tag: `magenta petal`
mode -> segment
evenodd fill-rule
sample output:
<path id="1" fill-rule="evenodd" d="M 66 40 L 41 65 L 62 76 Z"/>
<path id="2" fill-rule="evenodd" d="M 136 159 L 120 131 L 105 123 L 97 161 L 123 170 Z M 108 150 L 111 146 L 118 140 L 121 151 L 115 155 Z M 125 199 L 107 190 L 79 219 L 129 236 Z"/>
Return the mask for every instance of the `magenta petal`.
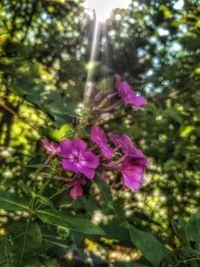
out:
<path id="1" fill-rule="evenodd" d="M 50 148 L 50 144 L 48 140 L 47 139 L 43 139 L 42 142 L 46 150 L 51 151 Z"/>
<path id="2" fill-rule="evenodd" d="M 77 199 L 77 198 L 82 196 L 83 195 L 83 191 L 81 186 L 75 185 L 70 189 L 70 195 L 74 200 Z"/>
<path id="3" fill-rule="evenodd" d="M 57 146 L 56 149 L 56 154 L 60 154 L 61 153 L 61 149 L 60 146 Z"/>
<path id="4" fill-rule="evenodd" d="M 74 164 L 75 163 L 66 159 L 62 159 L 62 165 L 65 170 L 68 170 L 73 172 L 78 173 L 77 166 Z"/>
<path id="5" fill-rule="evenodd" d="M 65 140 L 64 140 L 60 142 L 61 154 L 67 156 L 70 154 L 71 154 L 72 148 L 73 146 L 72 141 L 71 141 L 67 139 Z"/>
<path id="6" fill-rule="evenodd" d="M 130 103 L 130 99 L 135 98 L 136 96 L 136 92 L 132 90 L 128 83 L 127 82 L 123 82 L 120 89 L 120 95 L 122 98 L 124 102 L 124 103 L 128 104 Z"/>
<path id="7" fill-rule="evenodd" d="M 83 174 L 89 179 L 93 179 L 95 175 L 95 171 L 92 169 L 88 167 L 83 165 L 79 165 L 78 167 L 78 171 Z"/>
<path id="8" fill-rule="evenodd" d="M 140 184 L 143 180 L 144 172 L 144 168 L 141 166 L 134 166 L 134 165 L 126 169 L 125 167 L 123 171 L 122 169 L 122 174 L 124 182 L 125 185 L 130 188 L 138 190 L 140 189 Z"/>
<path id="9" fill-rule="evenodd" d="M 136 189 L 134 190 L 139 191 L 141 187 L 141 183 L 139 181 L 131 180 L 126 176 L 123 176 L 123 180 L 126 187 L 133 189 Z"/>
<path id="10" fill-rule="evenodd" d="M 95 125 L 92 127 L 91 134 L 91 140 L 98 145 L 101 149 L 103 153 L 106 158 L 111 159 L 114 153 L 114 151 L 111 147 L 107 146 L 107 143 L 108 141 L 104 132 L 99 126 Z"/>
<path id="11" fill-rule="evenodd" d="M 130 104 L 134 105 L 135 106 L 139 106 L 137 107 L 144 105 L 146 105 L 148 103 L 146 99 L 144 97 L 140 96 L 136 96 L 135 98 L 131 99 L 130 100 Z"/>
<path id="12" fill-rule="evenodd" d="M 120 137 L 118 142 L 120 143 L 123 153 L 127 154 L 131 152 L 134 148 L 135 150 L 135 146 L 134 144 L 128 135 L 125 134 Z"/>
<path id="13" fill-rule="evenodd" d="M 135 150 L 135 146 L 134 144 L 128 135 L 125 134 L 121 136 L 117 135 L 118 134 L 111 133 L 110 136 L 110 138 L 112 142 L 115 146 L 119 146 L 120 145 L 122 150 L 124 154 L 129 154 L 134 148 Z"/>
<path id="14" fill-rule="evenodd" d="M 110 133 L 109 137 L 110 135 L 110 139 L 115 146 L 119 146 L 120 143 L 119 142 L 120 136 L 114 133 Z"/>
<path id="15" fill-rule="evenodd" d="M 112 159 L 112 157 L 114 153 L 114 149 L 108 146 L 103 146 L 101 147 L 104 157 L 108 159 Z"/>
<path id="16" fill-rule="evenodd" d="M 101 129 L 98 125 L 94 125 L 91 130 L 91 136 L 90 136 L 92 141 L 98 145 L 100 146 L 107 143 L 107 139 L 103 130 L 101 130 Z"/>
<path id="17" fill-rule="evenodd" d="M 137 96 L 137 94 L 136 93 L 126 81 L 122 82 L 121 83 L 121 78 L 117 73 L 116 78 L 116 87 L 118 90 L 119 94 L 122 98 L 123 102 L 126 104 L 130 104 L 134 106 L 139 107 L 147 104 L 147 100 L 143 97 L 141 96 Z"/>
<path id="18" fill-rule="evenodd" d="M 42 142 L 46 150 L 50 152 L 51 154 L 55 155 L 60 154 L 61 150 L 59 145 L 52 141 L 50 143 L 47 139 L 43 139 Z"/>
<path id="19" fill-rule="evenodd" d="M 129 97 L 136 97 L 137 94 L 136 93 L 127 82 L 122 82 L 122 87 L 123 91 L 125 94 L 126 95 Z"/>
<path id="20" fill-rule="evenodd" d="M 139 166 L 135 165 L 136 166 L 132 166 L 131 171 L 132 175 L 131 175 L 134 179 L 132 180 L 139 181 L 143 181 L 144 175 L 144 168 L 143 166 Z"/>
<path id="21" fill-rule="evenodd" d="M 141 158 L 135 159 L 135 164 L 138 165 L 146 167 L 150 167 L 151 165 L 148 159 L 144 156 L 144 158 Z"/>
<path id="22" fill-rule="evenodd" d="M 99 158 L 91 152 L 89 151 L 88 151 L 84 153 L 84 157 L 85 165 L 87 165 L 87 167 L 91 168 L 95 168 L 94 169 L 98 167 L 99 163 Z"/>
<path id="23" fill-rule="evenodd" d="M 141 150 L 135 148 L 130 152 L 129 156 L 130 160 L 131 158 L 135 160 L 135 163 L 136 161 L 138 165 L 142 165 L 146 167 L 150 167 L 150 163 L 146 156 L 145 156 Z M 139 161 L 140 159 L 140 163 Z"/>
<path id="24" fill-rule="evenodd" d="M 134 158 L 130 156 L 127 156 L 124 161 L 121 169 L 121 173 L 123 177 L 124 184 L 129 187 L 134 189 L 139 190 L 139 184 L 144 181 L 144 177 L 145 165 L 138 165 L 139 162 L 137 162 L 138 158 Z"/>
<path id="25" fill-rule="evenodd" d="M 79 152 L 83 152 L 87 149 L 87 145 L 86 142 L 85 142 L 79 138 L 77 138 L 73 140 L 72 143 L 73 147 L 73 151 L 75 150 Z"/>

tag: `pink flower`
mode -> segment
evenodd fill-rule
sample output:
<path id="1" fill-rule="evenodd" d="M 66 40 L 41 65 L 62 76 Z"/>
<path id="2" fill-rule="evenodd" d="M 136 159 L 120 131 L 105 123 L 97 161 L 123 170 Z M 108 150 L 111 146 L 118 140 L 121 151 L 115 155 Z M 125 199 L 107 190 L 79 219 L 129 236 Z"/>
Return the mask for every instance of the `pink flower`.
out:
<path id="1" fill-rule="evenodd" d="M 124 154 L 128 154 L 131 153 L 132 150 L 136 148 L 134 144 L 128 135 L 125 134 L 121 136 L 117 135 L 118 134 L 111 133 L 110 136 L 111 140 L 115 146 L 116 144 L 117 148 L 119 146 Z"/>
<path id="2" fill-rule="evenodd" d="M 46 139 L 43 139 L 42 142 L 46 150 L 48 151 L 53 155 L 59 155 L 61 151 L 60 146 L 54 142 L 52 142 L 54 141 L 50 142 Z"/>
<path id="3" fill-rule="evenodd" d="M 91 135 L 90 137 L 92 141 L 100 147 L 105 158 L 110 159 L 111 159 L 114 153 L 114 150 L 109 146 L 108 145 L 108 141 L 104 132 L 98 125 L 94 125 L 91 130 Z"/>
<path id="4" fill-rule="evenodd" d="M 74 185 L 70 190 L 70 196 L 75 200 L 83 195 L 83 191 L 82 187 L 78 185 Z"/>
<path id="5" fill-rule="evenodd" d="M 150 164 L 147 158 L 142 152 L 141 150 L 137 149 L 135 145 L 132 141 L 129 136 L 125 134 L 126 135 L 119 136 L 111 132 L 110 137 L 113 143 L 121 149 L 124 155 L 122 158 L 121 158 L 116 162 L 117 164 L 111 162 L 108 166 L 121 172 L 125 186 L 134 189 L 138 191 L 141 187 L 141 183 L 144 181 L 144 177 L 145 169 L 150 166 Z"/>
<path id="6" fill-rule="evenodd" d="M 98 166 L 99 165 L 99 161 L 98 157 L 91 152 L 87 150 L 87 144 L 82 140 L 76 137 L 73 141 L 69 140 L 70 139 L 65 140 L 60 143 L 62 160 L 63 169 L 71 171 L 76 173 L 83 174 L 89 179 L 93 179 L 95 174 L 95 170 Z"/>
<path id="7" fill-rule="evenodd" d="M 137 96 L 136 92 L 132 90 L 132 89 L 128 83 L 124 81 L 125 82 L 121 82 L 121 76 L 117 74 L 116 75 L 116 87 L 118 91 L 120 96 L 125 104 L 131 104 L 132 106 L 139 107 L 147 104 L 147 100 L 143 97 L 141 96 Z"/>
<path id="8" fill-rule="evenodd" d="M 72 182 L 70 186 L 71 186 L 70 192 L 70 196 L 74 199 L 76 199 L 82 196 L 83 195 L 83 191 L 82 186 L 86 184 L 86 180 L 85 180 L 84 176 L 80 176 L 80 177 L 76 179 Z"/>
<path id="9" fill-rule="evenodd" d="M 132 153 L 128 154 L 127 155 L 122 163 L 122 165 L 120 171 L 122 175 L 124 184 L 128 187 L 134 189 L 138 191 L 140 189 L 141 185 L 141 184 L 144 180 L 144 175 L 146 167 L 148 167 L 151 165 L 150 164 L 147 158 L 139 149 L 135 148 L 130 152 Z"/>

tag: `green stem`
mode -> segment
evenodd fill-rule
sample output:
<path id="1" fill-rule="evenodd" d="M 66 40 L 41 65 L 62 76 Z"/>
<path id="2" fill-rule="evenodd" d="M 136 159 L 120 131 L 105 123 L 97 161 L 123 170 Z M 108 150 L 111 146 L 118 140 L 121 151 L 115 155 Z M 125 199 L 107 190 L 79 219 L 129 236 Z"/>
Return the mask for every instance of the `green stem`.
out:
<path id="1" fill-rule="evenodd" d="M 59 195 L 64 192 L 68 190 L 68 188 L 64 188 L 59 191 L 55 193 L 49 198 L 50 200 L 57 196 L 58 195 Z"/>
<path id="2" fill-rule="evenodd" d="M 21 262 L 24 254 L 25 247 L 26 243 L 25 245 L 26 241 L 26 236 L 29 224 L 32 217 L 28 217 L 30 218 L 27 220 L 25 229 L 24 234 L 23 244 L 21 253 L 18 266 L 20 267 L 21 266 Z"/>
<path id="3" fill-rule="evenodd" d="M 54 172 L 54 167 L 53 169 L 52 167 L 53 171 L 51 171 L 51 175 L 49 180 L 48 178 L 47 180 L 42 186 L 36 194 L 35 192 L 29 204 L 29 206 L 31 214 L 35 213 L 34 212 L 34 209 L 35 205 L 37 202 L 37 200 L 38 196 L 42 194 L 47 186 L 50 182 L 53 176 Z M 38 170 L 37 170 L 34 178 L 34 182 L 36 180 L 37 176 L 39 173 L 43 168 L 42 168 Z"/>

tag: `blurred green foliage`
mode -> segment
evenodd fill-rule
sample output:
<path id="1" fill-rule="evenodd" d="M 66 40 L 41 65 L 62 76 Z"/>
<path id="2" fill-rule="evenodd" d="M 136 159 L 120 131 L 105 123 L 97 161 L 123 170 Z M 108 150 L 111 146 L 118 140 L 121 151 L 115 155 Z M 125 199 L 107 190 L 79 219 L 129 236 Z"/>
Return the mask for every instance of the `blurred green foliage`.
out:
<path id="1" fill-rule="evenodd" d="M 127 10 L 116 9 L 113 14 L 101 27 L 100 32 L 99 49 L 95 66 L 96 88 L 111 92 L 114 88 L 113 78 L 115 73 L 119 73 L 139 92 L 148 98 L 149 103 L 144 112 L 135 112 L 130 109 L 128 115 L 122 108 L 118 112 L 118 116 L 113 118 L 109 125 L 103 125 L 110 130 L 117 128 L 120 133 L 128 133 L 151 160 L 152 166 L 146 178 L 147 182 L 139 193 L 123 189 L 120 177 L 117 177 L 114 183 L 110 182 L 110 188 L 100 180 L 96 181 L 101 194 L 94 183 L 83 198 L 74 202 L 64 193 L 61 203 L 55 203 L 57 207 L 62 205 L 73 215 L 91 219 L 98 211 L 101 215 L 100 222 L 108 238 L 120 240 L 120 245 L 139 248 L 145 256 L 145 246 L 139 242 L 145 238 L 133 239 L 146 231 L 151 231 L 159 236 L 159 241 L 149 236 L 150 247 L 162 241 L 170 249 L 175 249 L 163 263 L 159 265 L 160 260 L 148 254 L 145 260 L 129 266 L 183 266 L 184 262 L 194 259 L 194 266 L 198 266 L 199 254 L 199 217 L 193 217 L 187 222 L 190 215 L 199 212 L 200 194 L 199 190 L 200 182 L 200 130 L 200 64 L 200 6 L 197 0 L 185 0 L 182 7 L 176 8 L 177 1 L 151 0 L 133 1 Z M 1 188 L 27 196 L 32 194 L 34 165 L 45 161 L 45 154 L 40 141 L 43 135 L 59 138 L 63 135 L 61 126 L 66 125 L 70 128 L 75 118 L 75 110 L 78 109 L 83 98 L 91 47 L 94 24 L 94 20 L 84 11 L 81 1 L 59 0 L 24 0 L 20 1 L 2 0 L 0 4 L 0 161 Z M 62 255 L 75 245 L 82 247 L 83 235 L 73 233 L 67 248 L 65 242 L 57 239 L 59 235 L 69 235 L 58 229 L 49 237 L 47 233 L 43 254 L 48 250 L 50 255 Z M 41 230 L 45 241 L 45 229 L 41 229 L 34 221 L 27 229 L 27 238 L 32 238 L 31 231 L 38 237 L 30 241 L 32 247 L 27 250 L 27 254 L 41 249 Z M 50 220 L 53 225 L 59 222 L 57 217 L 53 222 L 48 216 L 40 213 L 39 218 L 46 222 Z M 8 222 L 13 221 L 9 213 L 0 217 L 3 226 L 8 218 Z M 7 248 L 13 245 L 9 238 L 14 238 L 10 229 L 11 236 L 6 237 Z M 47 197 L 41 200 L 41 205 L 51 206 Z M 40 187 L 42 178 L 39 174 L 36 180 L 36 186 Z M 111 225 L 103 225 L 104 220 L 111 221 Z M 49 241 L 56 246 L 52 250 L 49 246 Z M 6 255 L 1 254 L 0 262 L 5 259 Z M 124 227 L 125 217 L 129 226 Z M 13 254 L 19 248 L 12 248 Z M 8 266 L 15 266 L 12 260 Z M 8 227 L 18 227 L 17 223 Z M 134 230 L 136 225 L 141 232 Z M 160 259 L 164 254 L 162 247 Z M 56 245 L 59 241 L 59 250 Z M 26 168 L 27 163 L 31 168 Z M 84 257 L 80 254 L 77 258 Z M 187 251 L 184 247 L 190 247 Z M 47 258 L 43 257 L 43 263 Z M 131 230 L 130 225 L 134 225 Z"/>

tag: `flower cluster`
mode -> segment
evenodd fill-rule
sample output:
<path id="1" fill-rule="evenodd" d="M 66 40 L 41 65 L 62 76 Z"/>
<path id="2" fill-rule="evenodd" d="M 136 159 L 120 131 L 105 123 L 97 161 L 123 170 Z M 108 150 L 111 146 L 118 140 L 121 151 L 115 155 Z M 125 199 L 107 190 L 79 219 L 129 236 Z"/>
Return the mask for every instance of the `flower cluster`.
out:
<path id="1" fill-rule="evenodd" d="M 87 183 L 87 179 L 93 180 L 98 171 L 101 175 L 102 179 L 107 179 L 107 172 L 110 171 L 120 173 L 122 178 L 123 184 L 127 187 L 132 189 L 139 190 L 144 179 L 145 169 L 150 166 L 150 164 L 146 156 L 135 145 L 126 134 L 120 136 L 112 132 L 108 133 L 107 135 L 97 123 L 90 125 L 90 146 L 83 140 L 78 137 L 63 140 L 58 144 L 50 142 L 46 139 L 42 141 L 45 148 L 50 152 L 50 156 L 53 157 L 58 156 L 61 160 L 61 165 L 64 171 L 72 173 L 71 178 L 59 178 L 67 183 L 64 185 L 70 188 L 70 195 L 74 200 L 83 195 L 83 188 Z M 99 101 L 98 105 L 92 107 L 91 109 L 93 113 L 100 113 L 101 116 L 118 107 L 120 102 L 121 103 L 129 104 L 137 108 L 141 109 L 147 102 L 145 98 L 136 94 L 127 82 L 121 82 L 121 77 L 116 74 L 116 87 L 118 92 L 111 93 L 105 96 L 100 91 L 95 97 L 95 101 Z M 109 107 L 108 103 L 114 100 Z"/>

